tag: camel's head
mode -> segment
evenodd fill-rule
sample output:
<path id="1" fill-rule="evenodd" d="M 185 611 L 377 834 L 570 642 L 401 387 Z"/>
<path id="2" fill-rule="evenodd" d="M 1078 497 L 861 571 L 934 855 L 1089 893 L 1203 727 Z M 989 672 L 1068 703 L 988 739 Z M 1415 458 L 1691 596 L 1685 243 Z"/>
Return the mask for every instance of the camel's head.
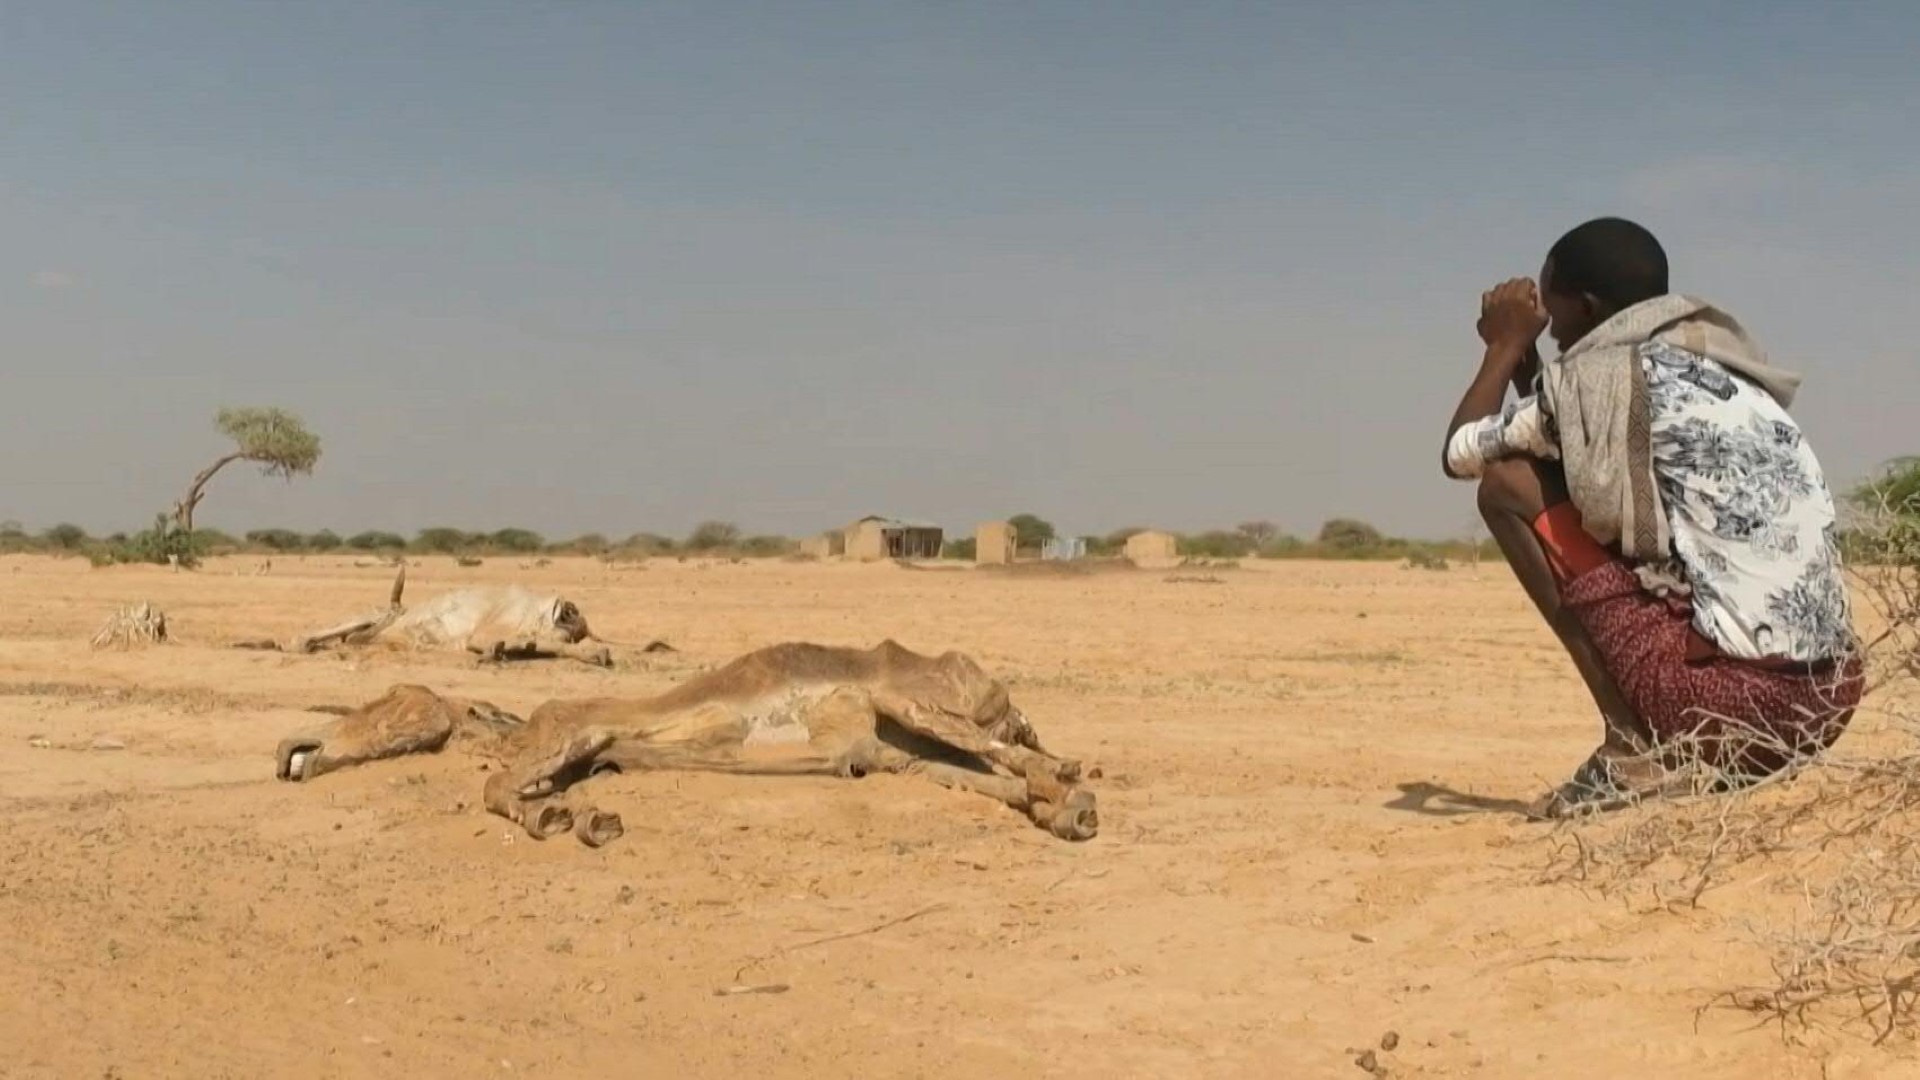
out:
<path id="1" fill-rule="evenodd" d="M 552 620 L 555 628 L 569 643 L 577 643 L 588 639 L 592 634 L 583 614 L 575 604 L 563 598 L 557 598 L 553 601 Z"/>
<path id="2" fill-rule="evenodd" d="M 996 726 L 994 737 L 1003 742 L 1013 745 L 1035 748 L 1039 745 L 1034 729 L 1023 713 L 1009 701 L 1000 721 Z"/>
<path id="3" fill-rule="evenodd" d="M 1039 745 L 1032 726 L 1022 711 L 1012 701 L 1006 684 L 987 675 L 967 658 L 966 664 L 972 677 L 965 680 L 968 693 L 974 704 L 972 715 L 975 722 L 987 728 L 992 738 L 1013 745 L 1035 748 Z"/>

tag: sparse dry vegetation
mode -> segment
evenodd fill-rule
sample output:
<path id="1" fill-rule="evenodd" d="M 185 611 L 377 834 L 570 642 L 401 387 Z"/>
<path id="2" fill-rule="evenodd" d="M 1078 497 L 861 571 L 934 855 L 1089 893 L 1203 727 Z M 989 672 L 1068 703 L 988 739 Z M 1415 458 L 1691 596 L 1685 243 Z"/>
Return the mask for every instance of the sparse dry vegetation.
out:
<path id="1" fill-rule="evenodd" d="M 37 553 L 83 555 L 97 565 L 176 562 L 189 567 L 208 557 L 238 554 L 297 556 L 341 552 L 390 555 L 401 553 L 469 558 L 495 556 L 584 555 L 619 564 L 666 556 L 698 556 L 704 558 L 786 558 L 798 552 L 797 541 L 778 534 L 749 534 L 730 522 L 701 522 L 683 541 L 655 532 L 639 532 L 617 541 L 596 532 L 550 543 L 540 532 L 518 526 L 478 532 L 443 525 L 421 529 L 412 538 L 380 529 L 344 535 L 327 528 L 309 534 L 285 527 L 254 528 L 237 537 L 199 524 L 189 535 L 169 513 L 142 532 L 95 538 L 78 525 L 60 524 L 35 535 L 16 522 L 0 522 L 0 554 Z M 1303 540 L 1266 521 L 1177 536 L 1179 554 L 1192 560 L 1287 559 L 1385 561 L 1404 560 L 1418 568 L 1443 569 L 1451 563 L 1500 557 L 1490 542 L 1433 542 L 1389 537 L 1364 522 L 1330 521 L 1318 540 Z M 1088 558 L 1120 558 L 1127 538 L 1143 529 L 1132 527 L 1085 539 Z M 971 563 L 975 554 L 974 538 L 955 536 L 944 541 L 942 558 Z M 1032 514 L 1018 516 L 1029 537 L 1050 536 L 1054 526 Z M 1041 541 L 1023 542 L 1023 554 L 1036 556 Z"/>

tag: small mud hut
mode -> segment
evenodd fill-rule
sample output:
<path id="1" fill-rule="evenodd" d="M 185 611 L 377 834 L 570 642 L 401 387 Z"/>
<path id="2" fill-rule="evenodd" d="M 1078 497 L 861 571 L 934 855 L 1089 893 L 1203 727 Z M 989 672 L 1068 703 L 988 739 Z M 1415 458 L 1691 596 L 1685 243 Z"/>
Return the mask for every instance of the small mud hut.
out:
<path id="1" fill-rule="evenodd" d="M 937 559 L 942 551 L 943 531 L 940 526 L 926 522 L 869 516 L 849 525 L 845 531 L 845 553 L 848 557 L 865 561 L 888 559 Z"/>
<path id="2" fill-rule="evenodd" d="M 975 533 L 975 563 L 982 565 L 1002 565 L 1012 563 L 1015 558 L 1017 539 L 1016 531 L 1010 523 L 1002 521 L 979 524 Z"/>
<path id="3" fill-rule="evenodd" d="M 1129 537 L 1125 545 L 1125 557 L 1136 565 L 1145 566 L 1153 565 L 1162 566 L 1179 561 L 1178 538 L 1170 533 L 1157 530 L 1146 530 Z"/>
<path id="4" fill-rule="evenodd" d="M 841 556 L 846 553 L 846 533 L 840 530 L 831 530 L 820 534 L 802 539 L 799 544 L 801 554 L 815 558 L 827 558 Z"/>

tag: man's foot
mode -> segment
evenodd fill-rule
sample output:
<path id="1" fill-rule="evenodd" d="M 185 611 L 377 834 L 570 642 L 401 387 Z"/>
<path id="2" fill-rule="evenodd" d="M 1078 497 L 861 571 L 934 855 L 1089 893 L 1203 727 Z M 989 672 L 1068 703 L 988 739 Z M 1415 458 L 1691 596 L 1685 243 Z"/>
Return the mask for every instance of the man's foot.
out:
<path id="1" fill-rule="evenodd" d="M 1528 816 L 1536 821 L 1559 820 L 1582 814 L 1596 814 L 1631 806 L 1646 798 L 1680 793 L 1691 789 L 1691 779 L 1683 772 L 1675 772 L 1654 754 L 1627 754 L 1603 746 L 1592 753 L 1575 771 L 1571 779 L 1538 799 L 1528 807 Z"/>

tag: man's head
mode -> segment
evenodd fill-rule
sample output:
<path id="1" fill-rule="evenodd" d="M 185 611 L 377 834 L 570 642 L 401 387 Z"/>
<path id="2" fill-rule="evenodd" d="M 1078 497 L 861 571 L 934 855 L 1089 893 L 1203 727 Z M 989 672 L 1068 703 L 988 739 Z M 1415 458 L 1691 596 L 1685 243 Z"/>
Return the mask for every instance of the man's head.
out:
<path id="1" fill-rule="evenodd" d="M 1645 228 L 1620 218 L 1601 218 L 1584 223 L 1566 234 L 1550 248 L 1540 279 L 1542 301 L 1551 318 L 1550 333 L 1564 352 L 1612 315 L 1641 302 L 1668 293 L 1668 260 L 1659 242 Z"/>

